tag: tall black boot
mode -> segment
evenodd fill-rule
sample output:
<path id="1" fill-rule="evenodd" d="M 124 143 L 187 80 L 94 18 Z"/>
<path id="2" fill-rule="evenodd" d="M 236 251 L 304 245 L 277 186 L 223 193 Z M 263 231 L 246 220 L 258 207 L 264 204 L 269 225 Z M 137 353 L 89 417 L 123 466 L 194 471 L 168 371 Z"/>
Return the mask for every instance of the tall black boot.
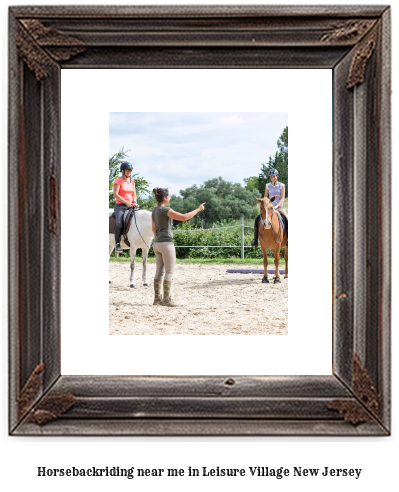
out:
<path id="1" fill-rule="evenodd" d="M 114 232 L 115 238 L 115 251 L 116 253 L 120 253 L 123 252 L 123 251 L 120 244 L 121 232 L 121 228 L 115 226 Z"/>
<path id="2" fill-rule="evenodd" d="M 251 243 L 251 246 L 254 247 L 258 247 L 258 229 L 259 217 L 261 216 L 259 216 L 255 219 L 254 228 L 254 238 Z"/>

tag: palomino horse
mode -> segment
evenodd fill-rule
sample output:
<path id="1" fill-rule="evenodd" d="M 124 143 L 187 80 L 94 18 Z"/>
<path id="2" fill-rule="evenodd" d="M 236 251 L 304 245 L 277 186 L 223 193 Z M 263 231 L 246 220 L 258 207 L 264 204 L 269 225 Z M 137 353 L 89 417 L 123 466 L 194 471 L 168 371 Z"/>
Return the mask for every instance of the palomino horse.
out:
<path id="1" fill-rule="evenodd" d="M 147 261 L 148 254 L 153 238 L 151 212 L 144 210 L 135 211 L 135 216 L 132 217 L 129 231 L 127 235 L 128 240 L 130 243 L 130 251 L 131 261 L 130 265 L 131 269 L 130 280 L 130 288 L 138 288 L 134 282 L 134 274 L 136 250 L 140 248 L 142 249 L 142 259 L 143 269 L 142 278 L 144 287 L 149 287 L 146 277 Z M 110 232 L 109 235 L 109 257 L 115 247 L 115 239 L 114 234 Z M 122 249 L 129 249 L 129 247 L 124 243 L 122 235 L 121 240 L 121 245 Z M 113 210 L 109 209 L 109 216 L 112 216 Z"/>
<path id="2" fill-rule="evenodd" d="M 256 198 L 256 199 L 260 204 L 260 218 L 258 232 L 261 247 L 263 252 L 264 260 L 264 276 L 261 283 L 269 283 L 267 270 L 268 262 L 267 251 L 269 247 L 272 250 L 274 255 L 275 273 L 274 283 L 280 283 L 279 270 L 279 256 L 281 247 L 285 247 L 285 252 L 284 256 L 285 260 L 285 278 L 288 278 L 288 248 L 286 244 L 288 240 L 288 234 L 283 228 L 278 215 L 272 204 L 276 197 L 268 198 L 266 197 L 262 199 Z"/>

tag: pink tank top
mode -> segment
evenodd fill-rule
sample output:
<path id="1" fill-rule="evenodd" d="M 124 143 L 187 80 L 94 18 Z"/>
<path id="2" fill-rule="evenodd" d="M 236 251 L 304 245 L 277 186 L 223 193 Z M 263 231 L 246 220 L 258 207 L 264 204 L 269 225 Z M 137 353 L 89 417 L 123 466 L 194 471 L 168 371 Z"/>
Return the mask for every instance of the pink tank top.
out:
<path id="1" fill-rule="evenodd" d="M 123 180 L 123 179 L 119 177 L 115 179 L 114 184 L 120 185 L 119 194 L 126 202 L 132 203 L 137 200 L 136 199 L 135 185 L 134 180 Z M 116 199 L 116 204 L 121 204 L 124 203 Z"/>

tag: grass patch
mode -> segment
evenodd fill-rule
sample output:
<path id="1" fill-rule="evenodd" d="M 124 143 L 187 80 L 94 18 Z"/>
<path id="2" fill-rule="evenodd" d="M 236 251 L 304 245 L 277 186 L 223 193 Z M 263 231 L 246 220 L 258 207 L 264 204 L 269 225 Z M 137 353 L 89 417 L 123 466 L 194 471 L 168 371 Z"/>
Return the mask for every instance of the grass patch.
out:
<path id="1" fill-rule="evenodd" d="M 248 258 L 244 259 L 238 258 L 196 258 L 180 259 L 176 258 L 176 263 L 181 264 L 226 264 L 249 265 L 256 265 L 263 266 L 263 259 L 255 258 Z M 130 258 L 117 258 L 111 257 L 109 261 L 113 262 L 130 263 Z M 269 257 L 268 262 L 269 265 L 274 265 L 274 259 Z M 148 257 L 148 263 L 155 263 L 155 258 Z M 141 263 L 143 258 L 136 256 L 136 262 Z M 280 258 L 280 265 L 285 265 L 285 260 Z"/>

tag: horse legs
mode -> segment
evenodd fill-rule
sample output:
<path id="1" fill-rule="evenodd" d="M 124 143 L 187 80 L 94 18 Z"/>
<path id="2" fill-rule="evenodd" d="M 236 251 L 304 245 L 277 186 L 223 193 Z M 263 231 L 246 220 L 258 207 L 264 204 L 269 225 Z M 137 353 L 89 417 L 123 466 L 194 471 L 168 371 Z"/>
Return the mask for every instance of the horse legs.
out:
<path id="1" fill-rule="evenodd" d="M 263 252 L 263 256 L 264 272 L 264 276 L 262 280 L 262 283 L 269 283 L 268 276 L 267 267 L 268 269 L 268 265 L 267 248 L 265 251 L 262 247 Z"/>
<path id="2" fill-rule="evenodd" d="M 143 248 L 142 251 L 142 266 L 143 270 L 142 275 L 143 284 L 145 287 L 149 287 L 149 283 L 148 283 L 146 278 L 147 262 L 148 255 L 149 249 L 145 248 Z"/>
<path id="3" fill-rule="evenodd" d="M 114 244 L 109 243 L 109 257 L 110 257 L 113 250 L 115 246 Z M 111 284 L 111 280 L 109 280 L 109 284 Z"/>
<path id="4" fill-rule="evenodd" d="M 132 245 L 130 251 L 131 259 L 130 266 L 131 270 L 130 279 L 130 287 L 133 288 L 137 288 L 136 284 L 134 282 L 134 271 L 135 265 L 136 247 L 135 249 Z"/>
<path id="5" fill-rule="evenodd" d="M 275 269 L 275 273 L 274 284 L 279 283 L 281 282 L 280 278 L 279 265 L 280 244 L 281 243 L 277 244 L 274 250 L 274 259 Z"/>
<path id="6" fill-rule="evenodd" d="M 285 261 L 285 278 L 288 278 L 288 248 L 289 247 L 285 246 L 285 251 L 284 255 Z"/>

